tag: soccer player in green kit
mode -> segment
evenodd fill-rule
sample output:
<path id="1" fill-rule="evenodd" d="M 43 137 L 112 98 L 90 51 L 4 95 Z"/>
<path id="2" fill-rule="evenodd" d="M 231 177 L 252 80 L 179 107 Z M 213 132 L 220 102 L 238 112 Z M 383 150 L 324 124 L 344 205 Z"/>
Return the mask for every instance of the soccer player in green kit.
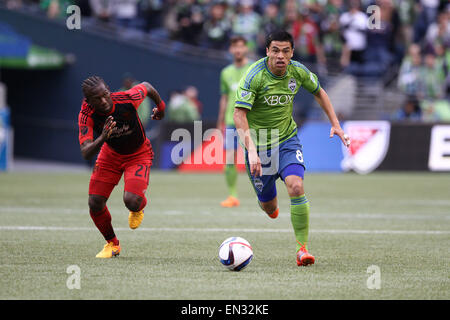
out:
<path id="1" fill-rule="evenodd" d="M 281 30 L 270 34 L 266 40 L 266 57 L 259 60 L 250 66 L 248 70 L 241 80 L 236 95 L 235 109 L 233 118 L 241 141 L 245 148 L 245 158 L 247 169 L 250 179 L 258 198 L 259 205 L 269 217 L 276 218 L 279 212 L 277 199 L 276 180 L 280 177 L 284 182 L 291 200 L 291 219 L 297 243 L 297 252 L 296 257 L 298 266 L 306 266 L 315 262 L 315 257 L 308 252 L 309 215 L 310 207 L 305 194 L 303 182 L 305 166 L 300 142 L 297 133 L 297 126 L 292 116 L 293 99 L 301 86 L 314 95 L 315 99 L 325 112 L 331 124 L 330 138 L 337 134 L 347 148 L 350 144 L 350 139 L 342 129 L 326 92 L 321 88 L 317 76 L 311 72 L 301 63 L 291 60 L 293 53 L 293 39 L 289 33 Z"/>
<path id="2" fill-rule="evenodd" d="M 226 207 L 234 207 L 240 204 L 237 193 L 237 184 L 238 172 L 235 164 L 236 160 L 236 153 L 238 146 L 237 136 L 235 130 L 233 116 L 236 92 L 241 78 L 251 64 L 247 58 L 248 50 L 246 39 L 240 36 L 235 36 L 231 38 L 229 51 L 233 57 L 233 63 L 224 68 L 221 72 L 220 79 L 220 84 L 221 96 L 219 106 L 219 113 L 217 123 L 217 128 L 225 133 L 224 146 L 226 157 L 226 162 L 224 170 L 228 191 L 228 196 L 225 200 L 221 202 L 221 206 Z"/>

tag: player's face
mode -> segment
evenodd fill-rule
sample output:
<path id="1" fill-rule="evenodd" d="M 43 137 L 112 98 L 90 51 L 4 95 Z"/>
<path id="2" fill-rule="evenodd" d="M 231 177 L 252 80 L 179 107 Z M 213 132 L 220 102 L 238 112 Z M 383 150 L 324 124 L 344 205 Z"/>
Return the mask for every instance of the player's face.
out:
<path id="1" fill-rule="evenodd" d="M 266 48 L 266 53 L 268 57 L 268 64 L 270 69 L 274 74 L 279 75 L 283 75 L 286 71 L 288 65 L 293 55 L 293 49 L 289 41 L 271 41 L 269 48 Z"/>
<path id="2" fill-rule="evenodd" d="M 248 52 L 248 48 L 246 44 L 242 41 L 237 41 L 230 46 L 230 52 L 233 56 L 234 60 L 239 61 L 240 61 L 245 58 Z"/>
<path id="3" fill-rule="evenodd" d="M 100 113 L 106 114 L 110 112 L 113 106 L 113 103 L 111 98 L 109 89 L 103 84 L 99 84 L 96 88 L 92 89 L 90 93 L 86 98 L 87 102 L 92 106 L 93 106 L 96 111 Z"/>

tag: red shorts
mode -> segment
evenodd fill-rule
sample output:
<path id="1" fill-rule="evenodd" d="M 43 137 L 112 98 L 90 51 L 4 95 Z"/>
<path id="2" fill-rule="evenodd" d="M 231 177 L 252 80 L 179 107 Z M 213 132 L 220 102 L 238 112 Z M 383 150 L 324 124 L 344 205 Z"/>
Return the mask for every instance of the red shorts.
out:
<path id="1" fill-rule="evenodd" d="M 113 189 L 119 182 L 124 173 L 124 178 L 125 186 L 124 190 L 138 195 L 144 198 L 149 181 L 150 168 L 152 164 L 153 156 L 153 151 L 149 140 L 147 138 L 142 146 L 134 154 L 123 155 L 116 152 L 105 143 L 102 147 L 99 154 L 94 168 L 91 177 L 89 188 L 89 195 L 93 194 L 103 196 L 108 199 Z"/>

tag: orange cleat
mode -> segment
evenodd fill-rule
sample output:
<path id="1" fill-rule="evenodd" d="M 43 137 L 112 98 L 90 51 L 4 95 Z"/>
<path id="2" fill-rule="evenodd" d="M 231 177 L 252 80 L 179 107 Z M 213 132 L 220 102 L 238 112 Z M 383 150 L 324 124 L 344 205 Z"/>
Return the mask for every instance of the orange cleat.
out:
<path id="1" fill-rule="evenodd" d="M 134 212 L 130 211 L 128 219 L 129 225 L 129 226 L 131 229 L 135 229 L 139 227 L 144 217 L 144 210 L 142 210 L 138 212 Z"/>
<path id="2" fill-rule="evenodd" d="M 121 250 L 120 244 L 118 245 L 114 245 L 113 242 L 107 242 L 107 244 L 105 244 L 103 249 L 96 255 L 96 258 L 111 258 L 119 255 Z"/>
<path id="3" fill-rule="evenodd" d="M 225 200 L 221 202 L 221 206 L 224 207 L 235 207 L 240 205 L 240 201 L 236 198 L 232 196 L 227 196 L 229 197 Z"/>
<path id="4" fill-rule="evenodd" d="M 297 266 L 306 266 L 312 264 L 314 264 L 315 260 L 315 258 L 313 255 L 309 254 L 304 245 L 303 244 L 297 253 Z"/>
<path id="5" fill-rule="evenodd" d="M 277 208 L 273 213 L 269 214 L 267 214 L 270 218 L 275 219 L 278 217 L 279 212 L 279 208 Z"/>

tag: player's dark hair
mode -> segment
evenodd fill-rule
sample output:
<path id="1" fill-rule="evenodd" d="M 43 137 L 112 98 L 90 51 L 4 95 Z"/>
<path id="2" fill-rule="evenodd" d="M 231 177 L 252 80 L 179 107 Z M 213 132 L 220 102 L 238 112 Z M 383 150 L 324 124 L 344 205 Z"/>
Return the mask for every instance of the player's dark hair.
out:
<path id="1" fill-rule="evenodd" d="M 236 43 L 242 41 L 246 46 L 247 42 L 247 39 L 242 36 L 238 35 L 237 35 L 230 37 L 230 45 L 232 45 Z"/>
<path id="2" fill-rule="evenodd" d="M 284 30 L 276 30 L 268 35 L 266 39 L 266 48 L 269 48 L 272 41 L 289 41 L 291 45 L 293 49 L 294 47 L 294 43 L 293 38 L 291 34 Z"/>
<path id="3" fill-rule="evenodd" d="M 106 84 L 102 78 L 98 76 L 91 76 L 83 81 L 82 84 L 82 90 L 85 97 L 87 97 L 93 89 L 95 89 L 98 85 L 103 84 L 106 86 Z"/>

